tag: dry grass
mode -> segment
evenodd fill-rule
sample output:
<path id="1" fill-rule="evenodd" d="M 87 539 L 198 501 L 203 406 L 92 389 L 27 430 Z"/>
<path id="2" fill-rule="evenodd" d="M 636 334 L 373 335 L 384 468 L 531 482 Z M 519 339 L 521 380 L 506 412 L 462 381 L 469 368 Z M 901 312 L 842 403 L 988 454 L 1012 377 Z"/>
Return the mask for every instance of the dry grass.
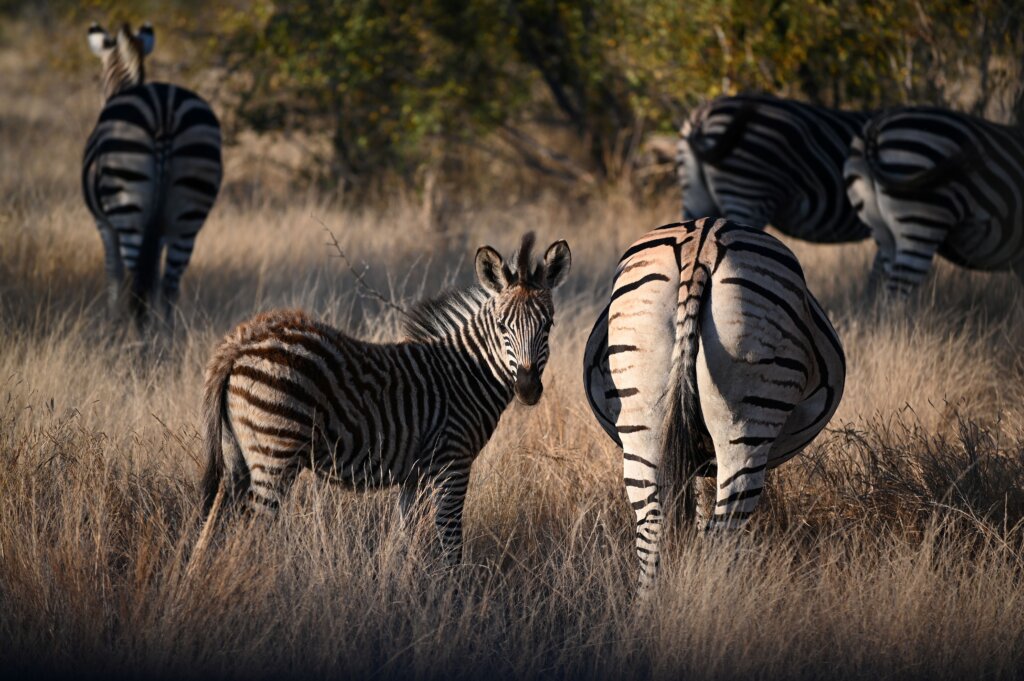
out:
<path id="1" fill-rule="evenodd" d="M 482 208 L 458 216 L 444 232 L 430 231 L 416 202 L 401 199 L 373 214 L 350 211 L 314 196 L 263 199 L 258 178 L 244 177 L 227 190 L 202 235 L 185 284 L 177 338 L 148 354 L 114 337 L 102 314 L 101 247 L 76 186 L 80 148 L 98 106 L 92 88 L 69 91 L 2 51 L 0 58 L 0 480 L 0 671 L 22 675 L 443 678 L 912 678 L 1020 678 L 1024 660 L 1021 520 L 1024 516 L 1024 372 L 1020 357 L 1024 322 L 1017 282 L 1005 276 L 969 275 L 945 266 L 926 294 L 905 309 L 882 310 L 861 301 L 871 247 L 796 247 L 810 282 L 843 335 L 849 363 L 846 398 L 831 428 L 801 457 L 771 476 L 769 493 L 748 534 L 716 544 L 674 540 L 653 609 L 639 612 L 632 603 L 632 520 L 621 485 L 618 453 L 592 420 L 581 389 L 581 353 L 618 254 L 636 235 L 674 218 L 674 201 L 642 208 L 615 197 L 587 205 L 538 201 L 504 213 Z M 203 364 L 216 339 L 240 318 L 274 305 L 301 305 L 366 338 L 394 338 L 399 317 L 356 285 L 351 273 L 333 254 L 321 222 L 337 235 L 344 251 L 375 287 L 402 301 L 469 278 L 469 256 L 483 242 L 508 250 L 526 228 L 538 230 L 541 240 L 569 239 L 575 268 L 558 301 L 557 323 L 544 400 L 535 408 L 512 407 L 475 468 L 467 511 L 466 562 L 450 570 L 431 555 L 428 527 L 407 535 L 395 528 L 395 493 L 354 494 L 302 483 L 277 523 L 230 532 L 198 579 L 184 579 L 183 562 L 197 533 L 199 397 Z"/>

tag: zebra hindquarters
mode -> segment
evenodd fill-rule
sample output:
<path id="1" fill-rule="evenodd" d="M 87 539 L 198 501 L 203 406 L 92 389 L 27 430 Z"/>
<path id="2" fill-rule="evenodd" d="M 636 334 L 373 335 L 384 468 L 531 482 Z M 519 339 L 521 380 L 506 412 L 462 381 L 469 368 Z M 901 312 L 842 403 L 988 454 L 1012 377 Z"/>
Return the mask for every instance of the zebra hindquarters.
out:
<path id="1" fill-rule="evenodd" d="M 782 434 L 792 412 L 802 400 L 812 366 L 807 357 L 812 338 L 803 339 L 792 331 L 801 327 L 807 315 L 802 292 L 769 283 L 775 273 L 764 269 L 736 268 L 728 254 L 718 269 L 702 319 L 701 350 L 696 369 L 700 405 L 715 451 L 717 474 L 716 500 L 706 526 L 707 530 L 741 528 L 758 505 L 770 456 L 777 438 Z"/>

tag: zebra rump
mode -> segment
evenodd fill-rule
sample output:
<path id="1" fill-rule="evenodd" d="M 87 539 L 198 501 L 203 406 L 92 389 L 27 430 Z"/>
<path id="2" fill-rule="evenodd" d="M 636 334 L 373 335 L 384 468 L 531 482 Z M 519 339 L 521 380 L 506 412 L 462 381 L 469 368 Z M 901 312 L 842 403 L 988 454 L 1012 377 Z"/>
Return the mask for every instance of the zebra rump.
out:
<path id="1" fill-rule="evenodd" d="M 861 240 L 871 235 L 868 227 L 861 223 L 847 200 L 842 171 L 851 141 L 871 114 L 836 110 L 766 95 L 722 96 L 696 109 L 682 127 L 677 156 L 677 173 L 682 194 L 684 219 L 721 216 L 759 229 L 770 225 L 787 235 L 817 243 L 837 243 Z"/>
<path id="2" fill-rule="evenodd" d="M 854 140 L 844 170 L 849 198 L 863 221 L 870 225 L 880 250 L 872 281 L 883 275 L 888 291 L 905 297 L 927 278 L 936 253 L 962 267 L 981 270 L 1013 269 L 1024 276 L 1024 134 L 1019 129 L 936 107 L 900 107 L 887 110 L 866 123 L 860 137 Z"/>
<path id="3" fill-rule="evenodd" d="M 699 526 L 706 531 L 739 529 L 755 511 L 763 489 L 766 472 L 798 454 L 821 432 L 839 406 L 845 381 L 845 356 L 835 330 L 806 285 L 803 270 L 792 252 L 770 234 L 726 220 L 707 218 L 662 226 L 641 237 L 624 252 L 617 266 L 610 300 L 593 327 L 584 352 L 584 385 L 594 416 L 621 448 L 626 495 L 636 517 L 636 549 L 640 567 L 639 587 L 644 595 L 653 587 L 659 563 L 661 539 L 672 518 L 691 518 L 699 510 Z M 708 514 L 698 501 L 693 478 L 715 476 L 715 501 Z"/>

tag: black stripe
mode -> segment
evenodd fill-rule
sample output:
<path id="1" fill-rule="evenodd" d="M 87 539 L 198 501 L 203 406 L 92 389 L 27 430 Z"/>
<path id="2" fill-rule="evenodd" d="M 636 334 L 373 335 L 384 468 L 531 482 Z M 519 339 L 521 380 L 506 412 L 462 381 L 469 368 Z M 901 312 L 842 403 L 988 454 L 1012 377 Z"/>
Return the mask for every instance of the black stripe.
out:
<path id="1" fill-rule="evenodd" d="M 766 468 L 766 464 L 761 464 L 761 465 L 750 467 L 745 467 L 737 471 L 731 476 L 724 480 L 719 485 L 720 490 L 725 488 L 734 481 L 741 476 L 755 474 L 762 471 Z"/>
<path id="2" fill-rule="evenodd" d="M 753 396 L 747 396 L 742 399 L 742 403 L 768 409 L 783 411 L 790 411 L 794 406 L 792 403 L 784 402 L 761 396 L 751 395 Z"/>
<path id="3" fill-rule="evenodd" d="M 652 273 L 619 288 L 614 291 L 610 299 L 610 303 L 625 294 L 638 289 L 648 283 L 655 281 L 670 281 L 669 277 L 659 273 Z"/>
<path id="4" fill-rule="evenodd" d="M 661 246 L 671 246 L 676 243 L 676 239 L 672 237 L 666 237 L 647 241 L 632 246 L 625 251 L 619 260 L 620 263 L 626 260 L 631 256 L 649 249 Z"/>
<path id="5" fill-rule="evenodd" d="M 637 388 L 626 388 L 618 389 L 606 390 L 604 394 L 605 399 L 610 399 L 634 396 L 640 392 Z"/>
<path id="6" fill-rule="evenodd" d="M 751 489 L 742 490 L 716 502 L 716 507 L 726 506 L 731 503 L 760 496 L 763 488 L 759 487 Z"/>

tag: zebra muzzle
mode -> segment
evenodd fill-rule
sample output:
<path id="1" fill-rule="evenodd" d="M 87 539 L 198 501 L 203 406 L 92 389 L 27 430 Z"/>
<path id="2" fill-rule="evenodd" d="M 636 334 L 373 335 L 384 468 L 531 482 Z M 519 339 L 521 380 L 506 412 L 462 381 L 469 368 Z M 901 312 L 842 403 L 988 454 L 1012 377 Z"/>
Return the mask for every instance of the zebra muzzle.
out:
<path id="1" fill-rule="evenodd" d="M 517 370 L 514 388 L 516 396 L 523 404 L 533 406 L 540 400 L 543 391 L 543 387 L 539 373 L 536 369 L 532 367 L 528 369 L 520 366 Z"/>

